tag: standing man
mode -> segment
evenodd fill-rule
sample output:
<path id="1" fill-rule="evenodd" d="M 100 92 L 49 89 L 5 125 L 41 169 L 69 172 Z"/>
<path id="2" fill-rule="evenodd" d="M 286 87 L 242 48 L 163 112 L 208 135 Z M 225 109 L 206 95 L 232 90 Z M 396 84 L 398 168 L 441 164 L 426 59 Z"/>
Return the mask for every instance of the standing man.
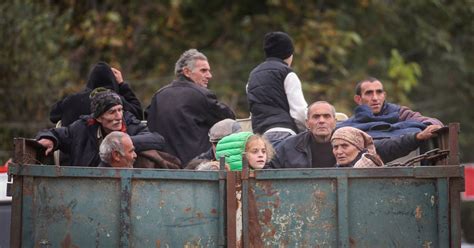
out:
<path id="1" fill-rule="evenodd" d="M 102 87 L 112 90 L 120 96 L 123 106 L 124 111 L 127 111 L 133 114 L 137 119 L 142 120 L 143 118 L 143 110 L 140 102 L 130 87 L 129 84 L 124 81 L 122 74 L 118 69 L 112 67 L 104 62 L 99 62 L 94 65 L 90 73 L 86 87 L 80 92 L 67 96 L 53 105 L 50 114 L 50 120 L 54 123 L 61 121 L 62 126 L 67 126 L 74 122 L 82 115 L 86 115 L 90 114 L 90 105 L 91 101 L 89 96 L 94 89 Z"/>
<path id="2" fill-rule="evenodd" d="M 99 153 L 101 160 L 99 167 L 114 167 L 133 168 L 133 165 L 137 157 L 133 143 L 129 135 L 126 133 L 118 131 L 114 131 L 107 135 L 104 139 L 101 144 L 99 148 Z"/>
<path id="3" fill-rule="evenodd" d="M 147 116 L 148 126 L 151 131 L 156 131 L 164 135 L 167 144 L 165 151 L 181 159 L 182 165 L 186 165 L 192 158 L 210 149 L 211 145 L 208 138 L 209 129 L 218 121 L 228 118 L 235 119 L 235 115 L 229 107 L 218 101 L 215 95 L 207 89 L 208 83 L 212 76 L 207 57 L 196 49 L 191 49 L 184 52 L 180 57 L 176 63 L 175 70 L 176 79 L 156 92 L 151 101 L 150 105 L 147 109 Z"/>
<path id="4" fill-rule="evenodd" d="M 335 167 L 336 163 L 336 159 L 332 151 L 331 137 L 336 126 L 335 110 L 334 106 L 327 102 L 323 101 L 319 101 L 309 105 L 306 123 L 308 131 L 299 134 L 284 140 L 276 150 L 276 154 L 270 165 L 270 168 L 316 168 Z M 395 138 L 389 139 L 374 140 L 374 144 L 376 149 L 376 153 L 380 156 L 384 163 L 389 162 L 397 158 L 407 155 L 413 150 L 418 148 L 423 140 L 427 140 L 433 136 L 435 131 L 442 127 L 438 125 L 432 125 L 421 132 L 414 133 Z"/>
<path id="5" fill-rule="evenodd" d="M 298 77 L 291 68 L 294 49 L 292 41 L 288 34 L 281 32 L 270 32 L 265 35 L 264 42 L 265 61 L 252 70 L 250 74 L 247 86 L 247 96 L 250 109 L 253 131 L 262 134 L 276 147 L 280 141 L 305 130 L 305 111 L 307 107 L 307 103 L 304 98 L 301 83 Z"/>
<path id="6" fill-rule="evenodd" d="M 357 83 L 355 91 L 354 101 L 358 106 L 354 109 L 354 113 L 352 117 L 342 123 L 338 123 L 338 127 L 349 126 L 353 126 L 366 132 L 375 138 L 379 138 L 394 137 L 408 133 L 416 132 L 425 128 L 426 126 L 435 125 L 443 126 L 442 122 L 434 118 L 424 116 L 419 113 L 412 110 L 407 107 L 385 101 L 386 97 L 386 93 L 380 80 L 372 77 L 369 77 Z"/>

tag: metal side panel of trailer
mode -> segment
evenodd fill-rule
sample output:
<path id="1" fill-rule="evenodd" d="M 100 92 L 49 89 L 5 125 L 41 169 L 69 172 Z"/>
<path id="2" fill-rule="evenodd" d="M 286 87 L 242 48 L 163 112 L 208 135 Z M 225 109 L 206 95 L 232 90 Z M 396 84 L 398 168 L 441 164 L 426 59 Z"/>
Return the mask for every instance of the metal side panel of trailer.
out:
<path id="1" fill-rule="evenodd" d="M 12 247 L 215 247 L 223 244 L 224 234 L 224 216 L 223 212 L 224 202 L 224 181 L 220 180 L 217 172 L 204 172 L 164 171 L 141 169 L 121 169 L 45 166 L 39 165 L 12 165 L 9 171 L 16 177 L 13 184 L 12 229 Z"/>
<path id="2" fill-rule="evenodd" d="M 12 247 L 215 247 L 219 246 L 270 247 L 458 247 L 460 240 L 459 205 L 463 171 L 461 166 L 414 167 L 408 168 L 275 170 L 246 173 L 216 171 L 206 172 L 139 169 L 121 169 L 19 165 L 10 166 L 10 173 L 15 176 L 13 190 Z M 241 218 L 235 215 L 241 205 Z"/>
<path id="3" fill-rule="evenodd" d="M 431 167 L 353 169 L 314 169 L 287 171 L 258 171 L 248 178 L 248 190 L 243 190 L 244 235 L 248 232 L 248 237 L 244 237 L 243 243 L 255 244 L 259 247 L 460 247 L 460 193 L 463 189 L 463 169 L 459 166 L 437 166 Z M 243 189 L 246 183 L 243 179 Z"/>

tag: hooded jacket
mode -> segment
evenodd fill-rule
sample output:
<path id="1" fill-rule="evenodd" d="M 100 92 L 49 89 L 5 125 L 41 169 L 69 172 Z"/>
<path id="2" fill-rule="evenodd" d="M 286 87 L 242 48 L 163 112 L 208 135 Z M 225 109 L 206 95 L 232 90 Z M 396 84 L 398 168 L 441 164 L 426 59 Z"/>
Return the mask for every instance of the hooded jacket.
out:
<path id="1" fill-rule="evenodd" d="M 61 120 L 63 126 L 68 126 L 76 120 L 82 115 L 86 115 L 90 114 L 90 100 L 89 95 L 95 88 L 102 87 L 112 90 L 119 94 L 122 100 L 124 111 L 128 111 L 141 121 L 143 118 L 143 112 L 140 101 L 137 98 L 127 83 L 119 84 L 115 78 L 110 66 L 104 62 L 99 62 L 94 66 L 89 75 L 88 81 L 85 89 L 80 92 L 67 96 L 53 105 L 50 114 L 50 119 L 54 124 Z"/>
<path id="2" fill-rule="evenodd" d="M 91 115 L 81 117 L 70 125 L 66 127 L 55 128 L 39 132 L 36 139 L 46 138 L 54 141 L 54 150 L 59 149 L 70 156 L 71 165 L 76 166 L 80 166 L 97 167 L 101 160 L 99 154 L 99 148 L 100 144 L 97 136 L 98 130 L 101 127 L 99 123 L 91 121 L 93 119 Z M 162 150 L 165 142 L 163 137 L 159 134 L 149 132 L 148 128 L 137 119 L 130 112 L 124 112 L 124 120 L 126 131 L 130 136 L 137 153 L 142 151 L 154 149 L 158 150 Z"/>
<path id="3" fill-rule="evenodd" d="M 236 133 L 226 136 L 219 141 L 216 147 L 216 157 L 219 158 L 225 156 L 226 163 L 230 165 L 230 170 L 235 171 L 242 171 L 242 155 L 245 151 L 245 147 L 248 139 L 254 133 L 248 132 L 239 132 L 241 133 Z"/>

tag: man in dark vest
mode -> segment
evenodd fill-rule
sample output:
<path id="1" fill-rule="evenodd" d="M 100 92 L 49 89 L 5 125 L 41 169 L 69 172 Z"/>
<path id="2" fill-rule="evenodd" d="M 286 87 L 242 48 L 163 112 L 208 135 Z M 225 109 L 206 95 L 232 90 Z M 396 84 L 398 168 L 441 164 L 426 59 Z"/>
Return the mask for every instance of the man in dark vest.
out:
<path id="1" fill-rule="evenodd" d="M 291 68 L 294 49 L 292 41 L 288 34 L 281 32 L 270 32 L 265 35 L 264 42 L 264 49 L 266 60 L 253 69 L 249 76 L 247 87 L 247 97 L 250 109 L 251 115 L 252 126 L 254 133 L 262 134 L 276 147 L 280 141 L 305 130 L 305 111 L 307 107 L 307 103 L 304 98 L 300 81 L 298 77 Z"/>

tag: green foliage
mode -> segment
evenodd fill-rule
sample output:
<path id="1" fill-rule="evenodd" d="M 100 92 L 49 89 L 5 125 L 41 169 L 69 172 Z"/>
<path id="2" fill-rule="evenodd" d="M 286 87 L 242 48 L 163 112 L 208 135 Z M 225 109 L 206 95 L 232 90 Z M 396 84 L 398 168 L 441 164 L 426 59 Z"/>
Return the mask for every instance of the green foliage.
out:
<path id="1" fill-rule="evenodd" d="M 418 84 L 418 79 L 421 75 L 421 71 L 420 66 L 416 63 L 406 63 L 400 54 L 396 49 L 392 49 L 391 53 L 391 57 L 389 62 L 388 75 L 390 79 L 391 84 L 387 84 L 387 81 L 384 82 L 387 90 L 392 95 L 399 98 L 392 99 L 396 102 L 403 105 L 408 105 L 410 102 L 406 95 L 406 94 L 410 92 L 412 88 Z"/>
<path id="2" fill-rule="evenodd" d="M 264 59 L 262 44 L 264 33 L 279 29 L 292 35 L 295 44 L 294 69 L 302 81 L 306 101 L 327 100 L 333 103 L 339 111 L 349 114 L 354 106 L 353 99 L 355 82 L 370 75 L 381 79 L 388 93 L 389 100 L 407 105 L 424 114 L 438 117 L 445 122 L 460 121 L 462 125 L 461 145 L 465 162 L 474 160 L 474 156 L 467 152 L 474 143 L 473 113 L 462 111 L 474 98 L 472 46 L 474 39 L 472 20 L 474 4 L 471 0 L 447 1 L 438 0 L 424 1 L 385 1 L 381 0 L 335 1 L 255 1 L 245 0 L 236 2 L 175 0 L 167 1 L 55 1 L 11 0 L 0 3 L 0 32 L 2 39 L 0 46 L 1 104 L 0 121 L 8 123 L 36 122 L 38 127 L 16 127 L 24 134 L 33 136 L 38 128 L 47 126 L 50 105 L 66 94 L 77 91 L 84 87 L 90 66 L 101 59 L 120 69 L 146 108 L 155 91 L 172 80 L 174 63 L 183 51 L 190 48 L 196 48 L 204 52 L 210 59 L 213 76 L 210 86 L 222 100 L 235 109 L 239 117 L 248 117 L 245 87 L 250 70 Z M 10 144 L 10 138 L 6 137 L 3 144 Z"/>

